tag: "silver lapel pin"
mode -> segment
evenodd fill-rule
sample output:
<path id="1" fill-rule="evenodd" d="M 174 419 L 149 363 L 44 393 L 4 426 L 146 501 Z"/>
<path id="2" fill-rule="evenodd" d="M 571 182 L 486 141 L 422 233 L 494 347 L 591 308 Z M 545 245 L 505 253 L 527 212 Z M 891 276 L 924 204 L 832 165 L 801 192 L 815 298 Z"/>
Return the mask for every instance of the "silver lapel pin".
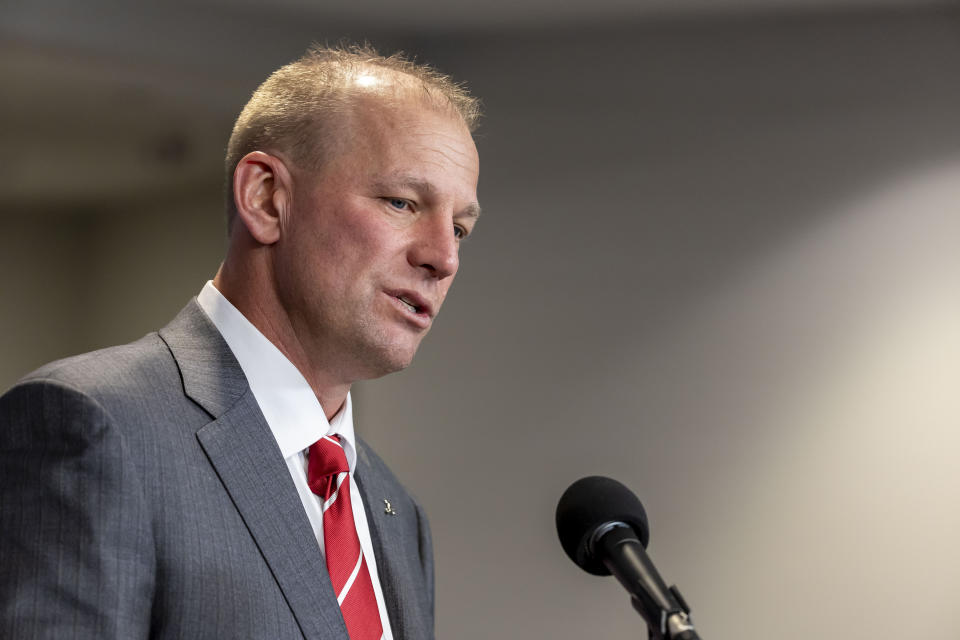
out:
<path id="1" fill-rule="evenodd" d="M 393 508 L 389 500 L 385 498 L 383 499 L 385 506 L 385 513 L 391 515 L 397 515 L 397 512 Z"/>

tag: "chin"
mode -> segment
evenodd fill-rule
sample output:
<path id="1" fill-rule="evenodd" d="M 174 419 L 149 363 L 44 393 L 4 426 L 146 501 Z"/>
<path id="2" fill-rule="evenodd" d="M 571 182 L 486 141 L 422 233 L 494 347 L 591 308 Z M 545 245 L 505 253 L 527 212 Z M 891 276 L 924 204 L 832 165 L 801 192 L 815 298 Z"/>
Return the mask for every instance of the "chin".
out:
<path id="1" fill-rule="evenodd" d="M 424 333 L 414 333 L 406 330 L 398 331 L 392 327 L 382 327 L 375 331 L 367 331 L 357 335 L 351 345 L 352 359 L 360 368 L 358 372 L 361 376 L 355 379 L 372 379 L 403 370 L 411 364 L 422 340 Z"/>
<path id="2" fill-rule="evenodd" d="M 372 379 L 400 371 L 408 367 L 412 362 L 417 348 L 395 346 L 391 348 L 381 348 L 369 351 L 364 361 L 366 372 L 364 379 Z"/>

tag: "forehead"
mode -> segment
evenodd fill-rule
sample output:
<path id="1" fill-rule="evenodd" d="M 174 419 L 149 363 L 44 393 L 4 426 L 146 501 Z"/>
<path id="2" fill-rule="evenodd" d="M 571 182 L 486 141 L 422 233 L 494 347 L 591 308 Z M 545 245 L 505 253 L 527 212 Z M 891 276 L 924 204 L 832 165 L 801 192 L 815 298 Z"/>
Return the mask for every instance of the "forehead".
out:
<path id="1" fill-rule="evenodd" d="M 468 128 L 458 113 L 415 98 L 387 99 L 365 97 L 357 100 L 345 110 L 337 132 L 337 150 L 325 168 L 343 180 L 385 183 L 393 180 L 427 185 L 435 191 L 446 192 L 454 189 L 462 196 L 474 199 L 479 170 L 479 158 Z M 470 188 L 472 193 L 463 193 Z"/>

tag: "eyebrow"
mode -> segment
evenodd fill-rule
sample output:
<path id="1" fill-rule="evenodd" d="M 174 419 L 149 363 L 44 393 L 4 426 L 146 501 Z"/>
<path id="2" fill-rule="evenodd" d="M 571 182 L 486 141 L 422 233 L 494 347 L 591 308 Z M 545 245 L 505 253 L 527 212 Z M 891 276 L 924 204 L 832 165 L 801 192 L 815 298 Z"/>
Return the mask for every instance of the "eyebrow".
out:
<path id="1" fill-rule="evenodd" d="M 476 219 L 480 217 L 482 211 L 480 205 L 477 203 L 472 203 L 463 210 L 458 214 L 464 216 Z"/>
<path id="2" fill-rule="evenodd" d="M 374 184 L 375 188 L 384 191 L 388 191 L 392 188 L 402 187 L 431 195 L 436 195 L 437 190 L 433 184 L 427 181 L 417 178 L 402 175 L 386 181 L 379 181 Z M 482 210 L 478 202 L 473 202 L 457 213 L 456 216 L 464 216 L 475 219 L 479 218 Z"/>

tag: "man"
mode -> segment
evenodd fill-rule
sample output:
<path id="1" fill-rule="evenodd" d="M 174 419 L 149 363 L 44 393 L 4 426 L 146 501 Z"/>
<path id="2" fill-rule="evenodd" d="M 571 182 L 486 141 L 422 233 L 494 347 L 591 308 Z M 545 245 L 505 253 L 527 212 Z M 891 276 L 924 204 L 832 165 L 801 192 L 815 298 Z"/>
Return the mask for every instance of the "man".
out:
<path id="1" fill-rule="evenodd" d="M 470 134 L 478 116 L 477 102 L 446 77 L 397 57 L 384 58 L 367 49 L 317 49 L 273 74 L 255 93 L 237 120 L 227 153 L 229 249 L 216 278 L 165 328 L 134 343 L 49 364 L 25 378 L 0 399 L 0 636 L 14 638 L 214 638 L 419 639 L 433 636 L 433 572 L 430 536 L 424 514 L 379 458 L 354 433 L 349 388 L 355 380 L 375 378 L 407 366 L 438 311 L 458 268 L 458 246 L 477 221 L 478 156 Z"/>

